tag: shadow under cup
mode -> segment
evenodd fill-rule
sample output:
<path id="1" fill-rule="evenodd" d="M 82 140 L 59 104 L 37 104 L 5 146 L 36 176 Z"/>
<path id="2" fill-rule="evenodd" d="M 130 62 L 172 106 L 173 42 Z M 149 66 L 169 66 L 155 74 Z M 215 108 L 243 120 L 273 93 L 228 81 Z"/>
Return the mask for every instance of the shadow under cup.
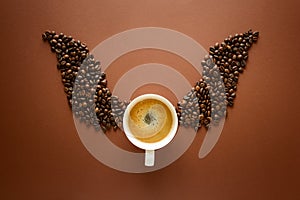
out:
<path id="1" fill-rule="evenodd" d="M 123 128 L 126 135 L 130 142 L 134 145 L 140 148 L 145 150 L 145 166 L 154 166 L 155 156 L 155 150 L 159 149 L 167 145 L 174 137 L 177 131 L 178 125 L 178 121 L 177 114 L 175 108 L 170 101 L 163 97 L 159 95 L 155 94 L 145 94 L 140 96 L 139 96 L 130 102 L 125 111 L 123 119 Z"/>

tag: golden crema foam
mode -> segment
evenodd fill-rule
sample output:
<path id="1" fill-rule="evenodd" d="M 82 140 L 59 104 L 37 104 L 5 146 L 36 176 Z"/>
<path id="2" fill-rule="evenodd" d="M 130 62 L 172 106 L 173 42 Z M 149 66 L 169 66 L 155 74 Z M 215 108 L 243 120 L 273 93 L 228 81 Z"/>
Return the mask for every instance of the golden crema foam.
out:
<path id="1" fill-rule="evenodd" d="M 144 142 L 151 143 L 160 141 L 168 135 L 171 129 L 173 121 L 172 117 L 171 112 L 167 106 L 162 102 L 158 100 L 154 99 L 147 99 L 137 103 L 131 110 L 128 124 L 133 136 L 140 140 Z"/>

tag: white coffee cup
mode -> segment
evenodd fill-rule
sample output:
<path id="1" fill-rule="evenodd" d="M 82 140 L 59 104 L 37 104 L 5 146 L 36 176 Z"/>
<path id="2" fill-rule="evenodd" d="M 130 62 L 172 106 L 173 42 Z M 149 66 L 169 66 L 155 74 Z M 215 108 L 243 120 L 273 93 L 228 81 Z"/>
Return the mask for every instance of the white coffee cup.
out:
<path id="1" fill-rule="evenodd" d="M 130 142 L 136 146 L 140 148 L 145 150 L 145 166 L 154 166 L 155 156 L 155 150 L 159 149 L 167 145 L 174 137 L 177 131 L 178 125 L 178 121 L 177 114 L 175 108 L 170 101 L 163 97 L 159 95 L 155 94 L 145 94 L 135 98 L 135 99 L 130 102 L 125 111 L 123 118 L 123 128 L 126 135 Z M 136 111 L 137 107 L 140 108 L 143 106 L 136 106 L 142 102 L 157 102 L 157 101 L 161 102 L 157 105 L 155 103 L 150 106 L 146 106 L 146 111 Z M 164 137 L 157 141 L 151 142 L 151 138 L 155 138 Z M 140 135 L 138 137 L 133 133 L 137 133 L 138 131 Z M 159 131 L 161 130 L 168 130 L 166 131 L 162 131 L 158 133 L 153 131 Z M 166 116 L 165 118 L 158 119 L 159 117 L 163 117 Z M 140 113 L 136 116 L 135 113 Z M 153 101 L 146 101 L 148 100 L 155 100 Z M 163 132 L 166 134 L 159 134 Z M 139 120 L 137 122 L 133 120 Z M 148 142 L 148 138 L 150 138 Z"/>

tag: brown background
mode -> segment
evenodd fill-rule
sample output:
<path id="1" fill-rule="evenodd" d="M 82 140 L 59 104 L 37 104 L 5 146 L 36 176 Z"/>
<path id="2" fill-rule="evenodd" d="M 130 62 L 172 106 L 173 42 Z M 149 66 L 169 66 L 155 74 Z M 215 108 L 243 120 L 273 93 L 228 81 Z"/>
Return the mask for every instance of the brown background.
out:
<path id="1" fill-rule="evenodd" d="M 253 1 L 193 1 L 189 0 L 173 1 L 77 1 L 21 1 L 1 1 L 1 80 L 1 174 L 0 199 L 153 199 L 203 199 L 207 200 L 226 199 L 299 199 L 299 128 L 299 58 L 299 1 L 277 1 L 273 0 Z M 246 72 L 241 76 L 234 108 L 229 110 L 229 115 L 220 139 L 213 151 L 203 161 L 197 157 L 205 132 L 201 130 L 188 150 L 182 157 L 168 167 L 152 173 L 142 174 L 130 174 L 116 171 L 102 164 L 92 157 L 81 143 L 74 126 L 71 112 L 68 107 L 56 66 L 55 56 L 50 51 L 48 44 L 42 42 L 41 33 L 47 29 L 63 32 L 86 42 L 91 49 L 109 36 L 128 29 L 146 26 L 153 26 L 174 29 L 192 37 L 206 48 L 232 34 L 246 31 L 250 28 L 260 31 L 261 35 L 258 42 L 251 48 Z M 112 65 L 129 67 L 146 62 L 154 61 L 177 67 L 188 65 L 176 56 L 156 51 L 147 51 L 130 54 L 119 59 Z M 108 73 L 109 80 L 112 85 L 117 78 L 111 69 Z"/>

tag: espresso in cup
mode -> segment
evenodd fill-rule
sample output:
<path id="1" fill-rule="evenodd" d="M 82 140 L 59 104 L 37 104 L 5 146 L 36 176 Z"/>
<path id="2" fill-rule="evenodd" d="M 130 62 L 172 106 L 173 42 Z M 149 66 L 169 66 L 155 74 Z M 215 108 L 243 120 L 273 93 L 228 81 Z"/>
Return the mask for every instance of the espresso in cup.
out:
<path id="1" fill-rule="evenodd" d="M 155 99 L 146 99 L 141 101 L 134 105 L 130 111 L 129 116 L 128 122 L 129 128 L 134 137 L 143 142 L 150 143 L 157 142 L 161 140 L 167 136 L 171 130 L 173 121 L 171 113 L 169 109 L 164 103 L 159 100 Z"/>
<path id="2" fill-rule="evenodd" d="M 138 147 L 146 150 L 145 155 L 145 166 L 154 166 L 154 150 L 161 148 L 168 144 L 172 140 L 176 133 L 178 125 L 178 121 L 176 111 L 173 105 L 165 98 L 159 95 L 153 94 L 146 94 L 138 97 L 133 100 L 127 107 L 124 114 L 123 121 L 123 126 L 125 133 L 127 137 L 134 145 Z"/>

